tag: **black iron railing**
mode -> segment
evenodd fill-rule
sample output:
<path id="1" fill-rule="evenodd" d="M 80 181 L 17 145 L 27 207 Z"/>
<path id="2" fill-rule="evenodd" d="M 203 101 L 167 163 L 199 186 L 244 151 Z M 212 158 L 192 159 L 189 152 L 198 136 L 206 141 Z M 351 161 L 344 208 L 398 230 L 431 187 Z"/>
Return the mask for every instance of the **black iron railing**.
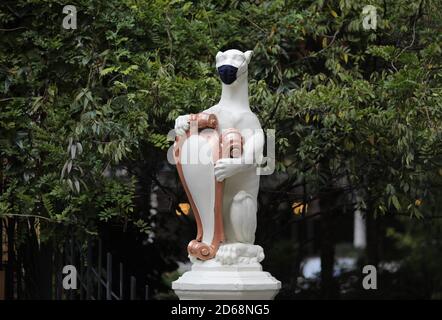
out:
<path id="1" fill-rule="evenodd" d="M 134 276 L 125 274 L 123 263 L 118 263 L 118 275 L 114 274 L 114 266 L 112 254 L 108 252 L 103 256 L 102 243 L 100 239 L 87 241 L 85 247 L 71 238 L 65 246 L 63 255 L 56 257 L 57 272 L 55 282 L 56 286 L 55 291 L 55 299 L 59 300 L 64 299 L 77 300 L 121 300 L 128 299 L 133 300 L 142 299 L 149 300 L 149 288 L 147 284 L 143 288 L 143 293 L 142 297 L 137 295 L 137 280 Z M 73 265 L 77 270 L 77 289 L 65 290 L 62 285 L 64 276 L 62 270 L 64 265 Z M 114 279 L 118 279 L 118 286 L 113 283 Z M 124 280 L 129 278 L 129 282 Z M 102 260 L 105 256 L 105 261 Z"/>

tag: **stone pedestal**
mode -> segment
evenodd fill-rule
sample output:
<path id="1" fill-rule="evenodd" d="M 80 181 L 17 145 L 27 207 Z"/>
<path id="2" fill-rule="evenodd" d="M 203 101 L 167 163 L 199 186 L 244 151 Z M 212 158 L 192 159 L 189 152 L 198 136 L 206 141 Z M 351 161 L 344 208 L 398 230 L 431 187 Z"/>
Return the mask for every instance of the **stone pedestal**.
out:
<path id="1" fill-rule="evenodd" d="M 228 265 L 224 265 L 214 260 L 206 261 L 195 261 L 191 270 L 185 273 L 177 280 L 172 283 L 172 288 L 181 300 L 272 300 L 281 288 L 281 282 L 275 279 L 270 273 L 262 271 L 262 267 L 260 263 Z"/>

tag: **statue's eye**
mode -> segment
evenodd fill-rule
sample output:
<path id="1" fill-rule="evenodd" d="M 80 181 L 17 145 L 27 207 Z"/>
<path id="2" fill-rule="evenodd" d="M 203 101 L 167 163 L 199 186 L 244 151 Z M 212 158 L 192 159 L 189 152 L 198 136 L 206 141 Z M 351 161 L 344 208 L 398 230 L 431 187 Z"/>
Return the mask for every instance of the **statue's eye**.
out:
<path id="1" fill-rule="evenodd" d="M 244 56 L 236 56 L 235 55 L 234 60 L 240 63 L 242 63 L 246 60 Z"/>

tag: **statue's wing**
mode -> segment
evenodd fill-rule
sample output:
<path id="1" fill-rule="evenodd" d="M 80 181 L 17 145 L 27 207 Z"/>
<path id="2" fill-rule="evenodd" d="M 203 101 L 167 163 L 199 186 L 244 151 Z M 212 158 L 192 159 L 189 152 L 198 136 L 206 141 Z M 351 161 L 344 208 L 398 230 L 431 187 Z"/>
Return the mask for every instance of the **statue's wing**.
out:
<path id="1" fill-rule="evenodd" d="M 190 129 L 186 135 L 178 137 L 175 146 L 175 151 L 174 153 L 178 172 L 192 208 L 197 224 L 197 237 L 189 243 L 188 248 L 189 254 L 203 260 L 207 260 L 214 257 L 220 244 L 224 239 L 224 233 L 222 217 L 222 195 L 223 183 L 216 181 L 214 173 L 214 166 L 221 154 L 219 136 L 216 128 L 208 128 L 201 131 Z"/>
<path id="2" fill-rule="evenodd" d="M 214 167 L 217 160 L 222 157 L 240 157 L 242 152 L 242 137 L 238 130 L 234 129 L 225 130 L 220 138 L 218 130 L 218 121 L 214 114 L 201 113 L 197 115 L 191 115 L 190 130 L 187 131 L 185 136 L 179 136 L 176 141 L 174 149 L 174 155 L 179 175 L 194 213 L 197 225 L 197 237 L 189 243 L 188 248 L 189 254 L 202 260 L 207 260 L 215 257 L 217 251 L 224 238 L 223 218 L 222 213 L 223 187 L 224 183 L 216 180 L 214 173 Z"/>

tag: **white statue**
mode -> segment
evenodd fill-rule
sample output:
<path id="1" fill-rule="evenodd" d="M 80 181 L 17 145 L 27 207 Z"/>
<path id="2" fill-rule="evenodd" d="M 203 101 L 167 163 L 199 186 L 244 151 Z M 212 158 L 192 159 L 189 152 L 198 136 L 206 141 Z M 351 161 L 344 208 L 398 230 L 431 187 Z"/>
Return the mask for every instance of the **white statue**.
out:
<path id="1" fill-rule="evenodd" d="M 274 299 L 282 284 L 267 272 L 263 271 L 260 263 L 264 258 L 263 248 L 254 244 L 257 221 L 257 198 L 260 179 L 256 165 L 261 162 L 264 143 L 264 136 L 259 120 L 250 108 L 248 94 L 248 65 L 252 56 L 252 51 L 227 50 L 216 55 L 216 67 L 222 82 L 222 94 L 218 104 L 198 114 L 179 116 L 175 123 L 176 141 L 173 151 L 179 175 L 195 216 L 198 231 L 196 238 L 189 243 L 188 250 L 192 263 L 192 269 L 172 283 L 172 288 L 180 299 L 261 299 L 265 300 Z M 196 154 L 198 160 L 195 166 L 191 159 Z"/>
<path id="2" fill-rule="evenodd" d="M 238 158 L 222 158 L 216 161 L 213 173 L 218 181 L 225 181 L 223 199 L 224 243 L 220 246 L 215 259 L 225 264 L 233 264 L 237 262 L 259 262 L 263 260 L 264 256 L 262 248 L 254 244 L 257 221 L 256 217 L 257 209 L 257 197 L 259 189 L 259 176 L 256 172 L 256 163 L 262 155 L 264 143 L 264 136 L 258 117 L 250 110 L 248 92 L 248 65 L 252 56 L 252 51 L 242 52 L 234 49 L 223 52 L 219 52 L 216 56 L 216 66 L 222 82 L 222 92 L 220 102 L 202 113 L 217 115 L 219 130 L 222 132 L 231 128 L 238 129 L 243 137 L 243 143 L 242 156 Z M 177 118 L 175 124 L 175 130 L 178 135 L 184 135 L 189 128 L 190 115 L 185 115 Z"/>

